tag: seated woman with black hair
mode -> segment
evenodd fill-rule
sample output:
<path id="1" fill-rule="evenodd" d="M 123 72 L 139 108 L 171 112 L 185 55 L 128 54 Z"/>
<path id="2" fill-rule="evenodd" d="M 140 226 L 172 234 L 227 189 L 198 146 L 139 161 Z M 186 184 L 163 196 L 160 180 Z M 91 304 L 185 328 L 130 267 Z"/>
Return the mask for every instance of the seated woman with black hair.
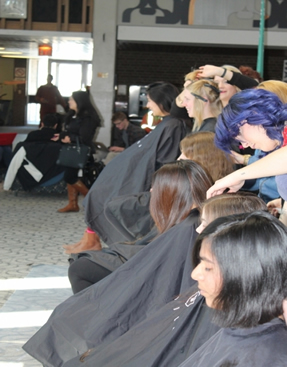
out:
<path id="1" fill-rule="evenodd" d="M 213 310 L 212 315 L 213 321 L 222 328 L 186 360 L 180 366 L 214 367 L 231 366 L 237 367 L 272 366 L 281 367 L 286 366 L 287 356 L 286 342 L 287 338 L 287 329 L 282 317 L 283 313 L 282 304 L 287 295 L 287 229 L 281 222 L 268 213 L 264 212 L 256 212 L 249 214 L 241 214 L 219 218 L 207 226 L 197 239 L 193 253 L 193 261 L 195 268 L 192 273 L 192 278 L 197 281 L 200 294 L 204 297 L 207 305 Z"/>

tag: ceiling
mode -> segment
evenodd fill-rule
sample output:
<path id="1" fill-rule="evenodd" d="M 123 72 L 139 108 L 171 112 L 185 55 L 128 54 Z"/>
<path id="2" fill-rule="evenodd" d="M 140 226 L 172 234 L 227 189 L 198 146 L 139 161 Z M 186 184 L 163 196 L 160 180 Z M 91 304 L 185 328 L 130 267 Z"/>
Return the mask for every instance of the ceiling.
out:
<path id="1" fill-rule="evenodd" d="M 51 44 L 53 51 L 52 55 L 53 59 L 66 60 L 82 60 L 91 61 L 93 53 L 93 41 L 90 33 L 62 32 L 34 31 L 4 30 L 0 30 L 0 46 L 6 49 L 2 51 L 0 49 L 0 56 L 4 56 L 2 52 L 18 52 L 22 53 L 13 57 L 37 58 L 42 56 L 38 56 L 38 45 L 44 43 Z"/>

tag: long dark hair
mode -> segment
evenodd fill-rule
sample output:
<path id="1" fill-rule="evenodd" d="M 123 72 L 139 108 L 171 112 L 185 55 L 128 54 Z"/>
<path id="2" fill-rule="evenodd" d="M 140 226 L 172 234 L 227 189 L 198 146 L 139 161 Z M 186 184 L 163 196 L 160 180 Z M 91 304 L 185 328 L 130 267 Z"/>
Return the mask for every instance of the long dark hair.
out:
<path id="1" fill-rule="evenodd" d="M 200 261 L 199 253 L 203 240 L 207 240 L 210 244 L 211 251 L 219 266 L 222 278 L 222 285 L 221 290 L 215 300 L 214 320 L 220 327 L 236 327 L 247 328 L 268 322 L 283 314 L 282 304 L 287 295 L 287 229 L 280 221 L 267 212 L 259 211 L 251 213 L 237 214 L 218 218 L 209 224 L 197 238 L 193 252 L 193 265 L 197 266 Z"/>
<path id="2" fill-rule="evenodd" d="M 147 88 L 147 93 L 150 99 L 156 103 L 162 112 L 164 112 L 169 113 L 172 105 L 172 102 L 175 100 L 179 93 L 179 91 L 173 84 L 165 82 L 157 82 L 150 84 Z"/>
<path id="3" fill-rule="evenodd" d="M 197 162 L 186 160 L 181 160 L 162 166 L 159 170 L 154 173 L 153 180 L 150 204 L 150 213 L 158 229 L 159 233 L 163 233 L 170 228 L 184 220 L 188 215 L 193 207 L 198 207 L 205 200 L 206 192 L 212 184 L 212 180 L 209 174 Z"/>
<path id="4" fill-rule="evenodd" d="M 90 94 L 85 91 L 76 91 L 72 93 L 72 97 L 75 101 L 77 105 L 77 116 L 82 117 L 86 116 L 84 115 L 88 115 L 90 116 L 96 121 L 98 126 L 100 125 L 100 119 L 95 109 L 90 100 Z M 71 110 L 70 110 L 68 115 L 68 119 L 75 114 L 75 111 Z"/>

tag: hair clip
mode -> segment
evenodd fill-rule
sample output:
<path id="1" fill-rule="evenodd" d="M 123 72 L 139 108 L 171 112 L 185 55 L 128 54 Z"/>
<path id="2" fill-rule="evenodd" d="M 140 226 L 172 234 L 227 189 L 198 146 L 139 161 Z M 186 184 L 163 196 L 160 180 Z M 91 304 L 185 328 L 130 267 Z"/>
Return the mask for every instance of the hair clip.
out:
<path id="1" fill-rule="evenodd" d="M 211 88 L 213 91 L 219 95 L 220 93 L 219 89 L 212 85 L 207 83 L 205 83 L 204 86 L 207 87 Z"/>
<path id="2" fill-rule="evenodd" d="M 194 97 L 199 99 L 205 102 L 207 102 L 209 101 L 205 98 L 197 94 L 190 92 L 190 94 L 194 96 Z"/>

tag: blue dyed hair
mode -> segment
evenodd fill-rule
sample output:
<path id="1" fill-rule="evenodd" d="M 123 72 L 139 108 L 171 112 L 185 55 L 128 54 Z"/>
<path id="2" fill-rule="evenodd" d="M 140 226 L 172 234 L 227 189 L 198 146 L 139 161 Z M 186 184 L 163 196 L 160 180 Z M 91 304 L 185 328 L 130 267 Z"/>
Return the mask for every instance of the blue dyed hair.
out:
<path id="1" fill-rule="evenodd" d="M 239 134 L 240 127 L 245 124 L 261 126 L 265 129 L 267 135 L 270 139 L 280 141 L 282 146 L 283 140 L 283 134 L 284 124 L 287 119 L 287 105 L 283 104 L 276 94 L 262 89 L 247 89 L 236 94 L 231 98 L 228 105 L 223 110 L 217 119 L 215 142 L 216 146 L 228 153 L 230 153 L 232 143 L 234 143 L 236 138 Z"/>

